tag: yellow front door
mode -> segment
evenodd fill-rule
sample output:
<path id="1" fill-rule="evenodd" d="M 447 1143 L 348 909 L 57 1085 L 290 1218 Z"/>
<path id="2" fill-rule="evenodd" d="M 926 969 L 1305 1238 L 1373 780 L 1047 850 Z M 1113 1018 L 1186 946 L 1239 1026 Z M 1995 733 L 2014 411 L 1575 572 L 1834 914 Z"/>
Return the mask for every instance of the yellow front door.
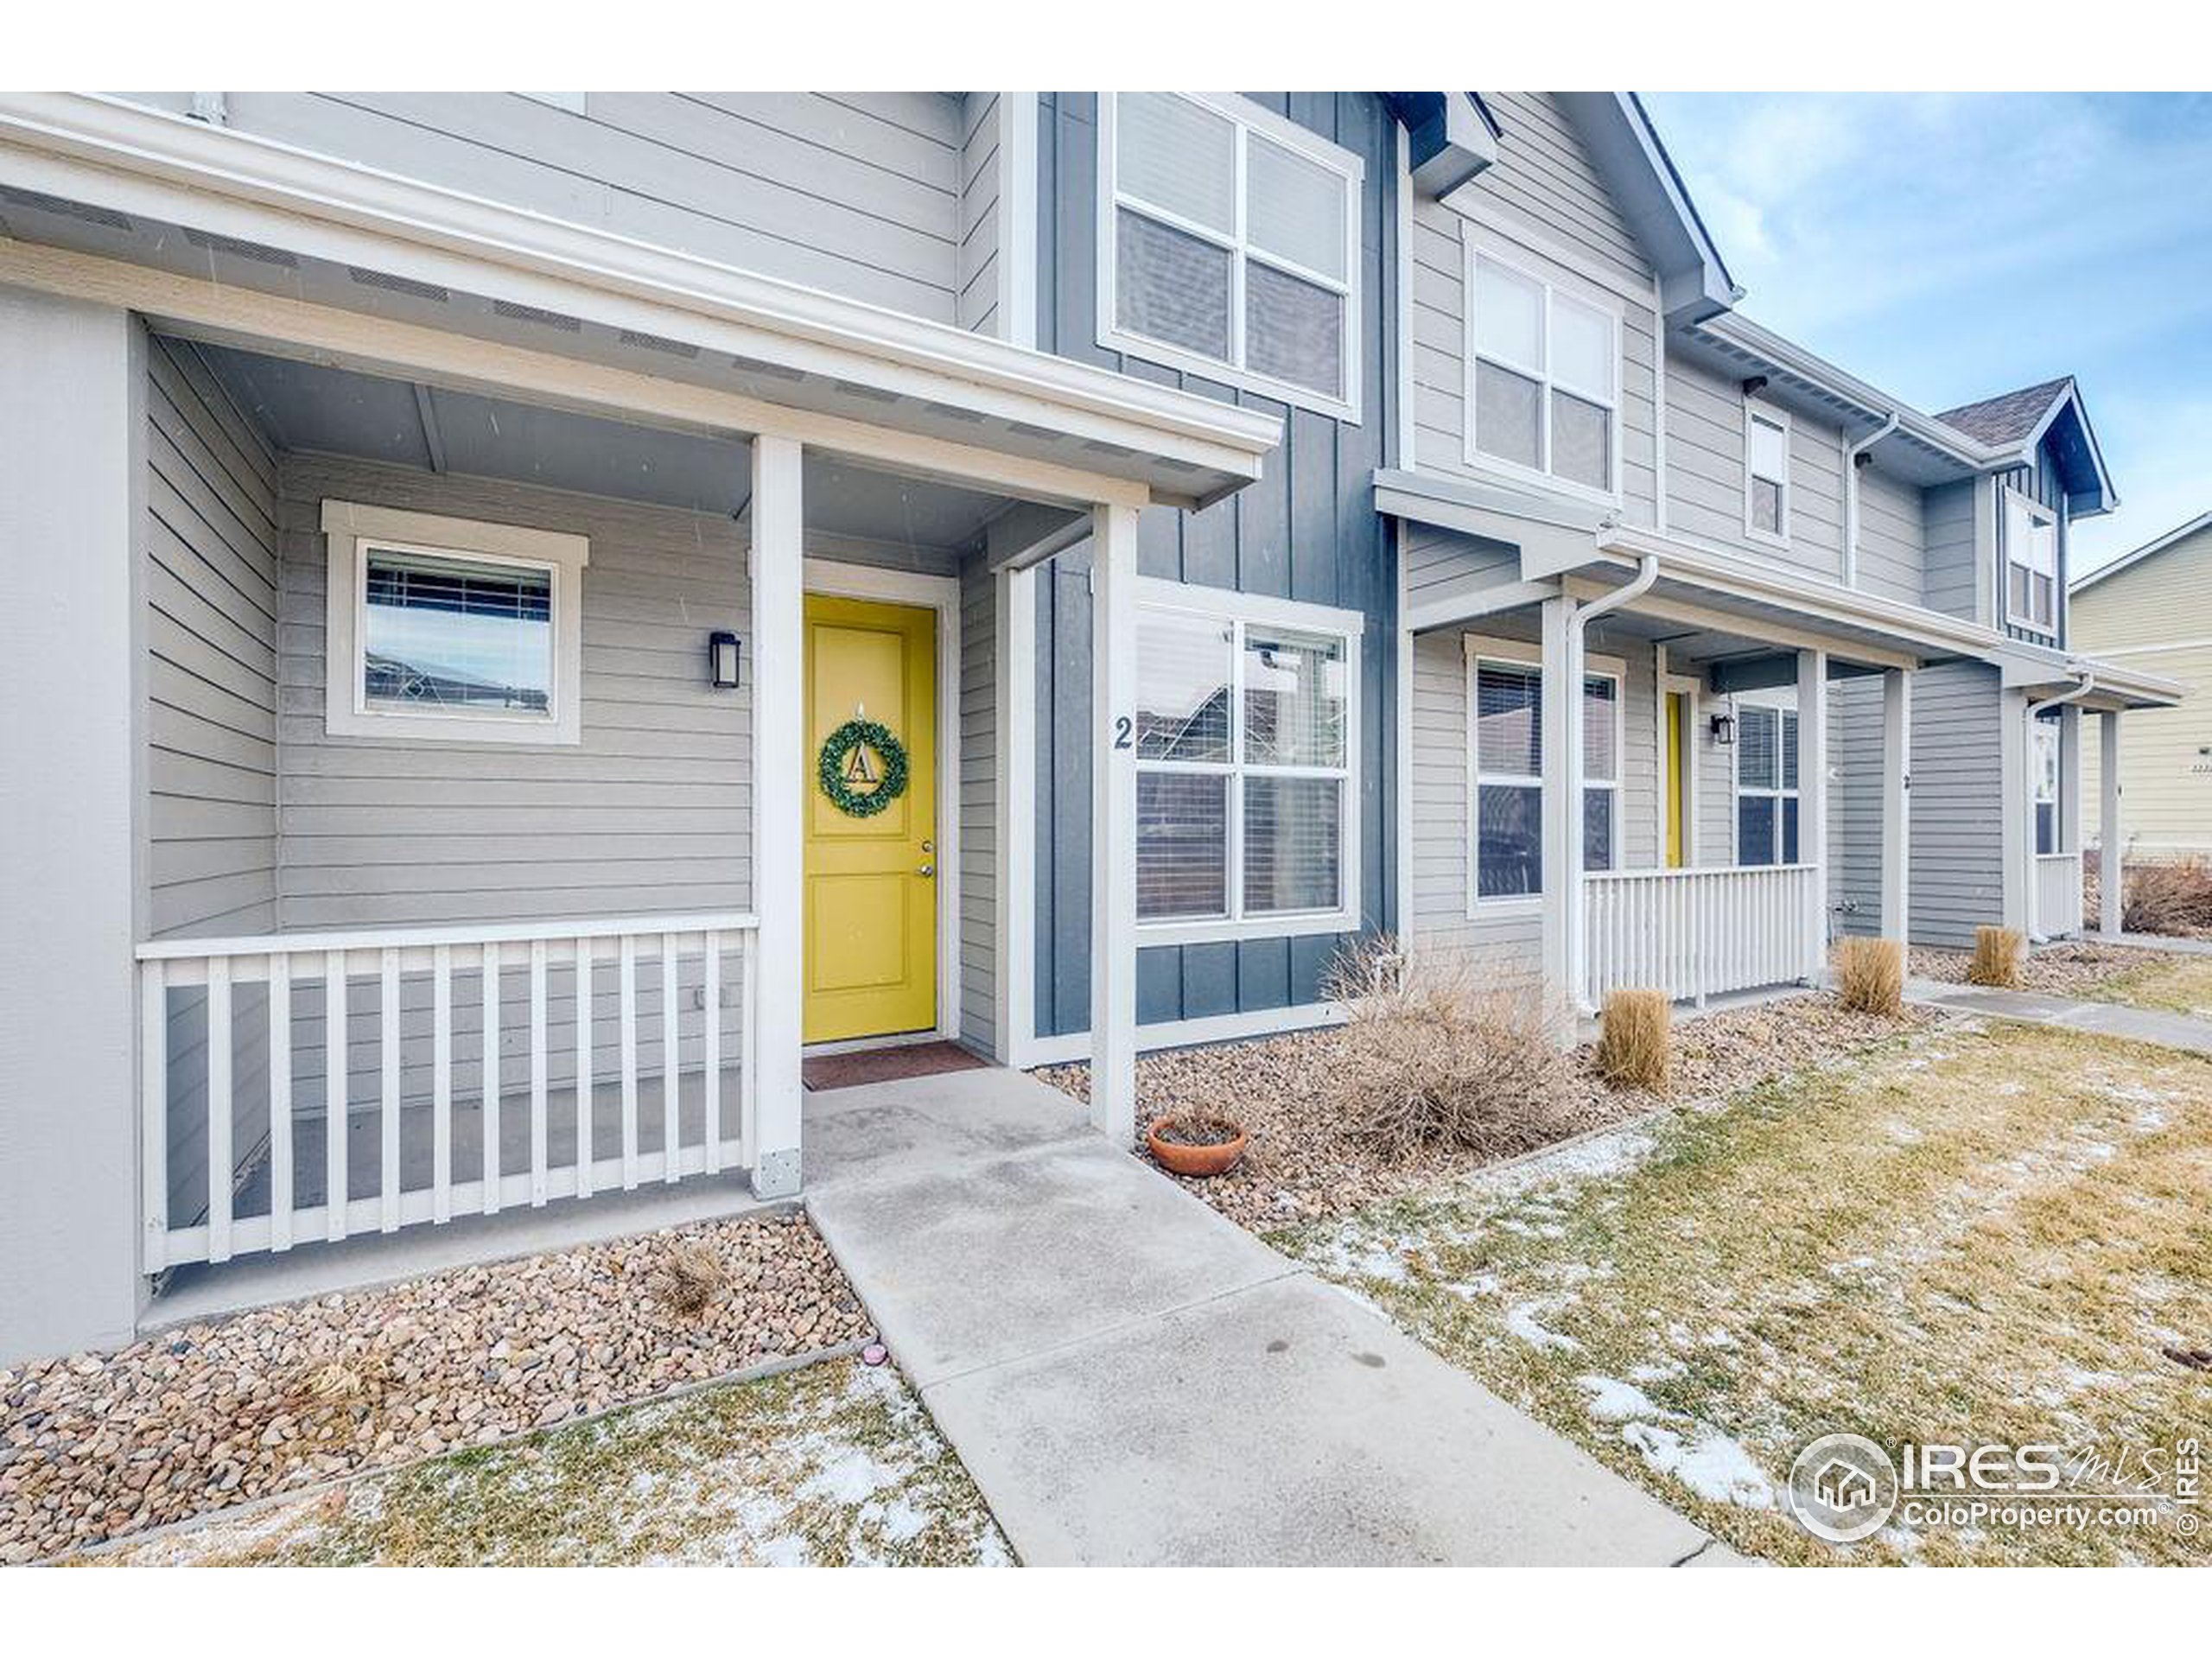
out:
<path id="1" fill-rule="evenodd" d="M 817 1042 L 928 1030 L 937 1025 L 936 616 L 925 608 L 810 594 L 805 602 L 806 836 L 804 851 L 805 979 L 804 1038 Z M 826 744 L 855 720 L 879 723 L 906 753 L 906 788 L 887 806 L 871 813 L 857 809 L 885 786 L 889 759 L 868 743 L 847 748 L 837 768 L 848 801 L 832 798 L 819 774 Z"/>
<path id="2" fill-rule="evenodd" d="M 1672 868 L 1684 865 L 1684 774 L 1683 754 L 1688 698 L 1681 692 L 1668 692 L 1665 700 L 1666 863 Z"/>

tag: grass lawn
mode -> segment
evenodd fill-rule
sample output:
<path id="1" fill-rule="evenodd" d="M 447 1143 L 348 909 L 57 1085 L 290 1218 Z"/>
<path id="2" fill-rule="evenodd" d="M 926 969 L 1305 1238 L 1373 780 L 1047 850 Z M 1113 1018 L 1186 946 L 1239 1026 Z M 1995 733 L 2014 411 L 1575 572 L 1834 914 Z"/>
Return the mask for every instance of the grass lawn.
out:
<path id="1" fill-rule="evenodd" d="M 839 1565 L 1010 1565 L 1012 1555 L 967 1473 L 894 1371 L 842 1360 L 628 1409 L 491 1447 L 467 1451 L 132 1544 L 89 1560 L 112 1565 L 330 1566 Z"/>
<path id="2" fill-rule="evenodd" d="M 2212 1345 L 2212 1062 L 2060 1030 L 1951 1021 L 1874 1047 L 1850 1064 L 1803 1072 L 1576 1144 L 1427 1198 L 1392 1200 L 1346 1221 L 1293 1229 L 1273 1241 L 1373 1300 L 1435 1349 L 1737 1548 L 1780 1561 L 2212 1562 L 2203 1533 L 2184 1539 L 2169 1507 L 2152 1531 L 1908 1530 L 1896 1521 L 1864 1543 L 1839 1549 L 1802 1534 L 1780 1505 L 1796 1452 L 1819 1433 L 1853 1430 L 1878 1441 L 2050 1442 L 2105 1453 L 2212 1435 L 2212 1376 L 2164 1355 Z"/>
<path id="3" fill-rule="evenodd" d="M 2160 954 L 2145 950 L 2135 952 L 2145 959 L 2140 966 L 2082 993 L 2089 998 L 2212 1020 L 2212 956 Z"/>

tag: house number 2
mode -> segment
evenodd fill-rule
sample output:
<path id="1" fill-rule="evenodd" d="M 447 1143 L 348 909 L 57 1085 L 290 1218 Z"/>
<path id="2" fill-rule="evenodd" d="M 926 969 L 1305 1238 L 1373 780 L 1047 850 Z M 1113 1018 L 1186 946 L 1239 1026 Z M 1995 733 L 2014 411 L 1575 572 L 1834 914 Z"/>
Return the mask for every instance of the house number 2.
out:
<path id="1" fill-rule="evenodd" d="M 1132 747 L 1133 721 L 1128 715 L 1116 717 L 1114 722 L 1114 748 L 1117 750 L 1126 750 Z"/>

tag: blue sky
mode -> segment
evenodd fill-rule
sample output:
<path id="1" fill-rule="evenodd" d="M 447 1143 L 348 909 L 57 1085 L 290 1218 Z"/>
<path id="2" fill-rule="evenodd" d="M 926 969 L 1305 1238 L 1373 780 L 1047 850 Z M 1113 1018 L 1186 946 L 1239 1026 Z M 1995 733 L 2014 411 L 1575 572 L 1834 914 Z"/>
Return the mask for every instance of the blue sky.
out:
<path id="1" fill-rule="evenodd" d="M 1939 410 L 2069 372 L 2078 378 L 2123 503 L 2116 512 L 2076 527 L 2074 569 L 2086 570 L 2212 507 L 2212 98 L 2201 95 L 1646 93 L 1646 104 L 1746 298 L 1742 311 L 1925 411 Z"/>

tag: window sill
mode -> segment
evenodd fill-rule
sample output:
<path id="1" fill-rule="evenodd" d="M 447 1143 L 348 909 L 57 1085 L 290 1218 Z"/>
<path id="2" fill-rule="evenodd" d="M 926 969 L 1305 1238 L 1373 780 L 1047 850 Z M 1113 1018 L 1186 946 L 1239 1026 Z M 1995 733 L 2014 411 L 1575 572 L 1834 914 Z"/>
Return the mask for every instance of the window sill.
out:
<path id="1" fill-rule="evenodd" d="M 1358 403 L 1338 398 L 1248 370 L 1116 327 L 1102 327 L 1096 341 L 1103 349 L 1121 353 L 1141 360 L 1356 426 L 1362 423 Z"/>
<path id="2" fill-rule="evenodd" d="M 1788 535 L 1768 532 L 1746 525 L 1744 533 L 1748 543 L 1783 552 L 1790 551 L 1793 544 Z"/>
<path id="3" fill-rule="evenodd" d="M 1138 923 L 1135 938 L 1139 949 L 1234 941 L 1311 937 L 1357 932 L 1359 925 L 1357 917 L 1346 910 L 1325 913 L 1289 912 L 1281 915 L 1179 922 Z"/>
<path id="4" fill-rule="evenodd" d="M 1617 509 L 1624 508 L 1624 494 L 1618 488 L 1610 493 L 1469 448 L 1462 454 L 1467 470 L 1479 480 L 1508 488 L 1525 491 L 1533 490 L 1577 503 Z"/>
<path id="5" fill-rule="evenodd" d="M 1471 901 L 1467 908 L 1467 919 L 1509 918 L 1541 913 L 1544 905 L 1544 894 L 1541 893 L 1508 897 L 1478 898 Z"/>

